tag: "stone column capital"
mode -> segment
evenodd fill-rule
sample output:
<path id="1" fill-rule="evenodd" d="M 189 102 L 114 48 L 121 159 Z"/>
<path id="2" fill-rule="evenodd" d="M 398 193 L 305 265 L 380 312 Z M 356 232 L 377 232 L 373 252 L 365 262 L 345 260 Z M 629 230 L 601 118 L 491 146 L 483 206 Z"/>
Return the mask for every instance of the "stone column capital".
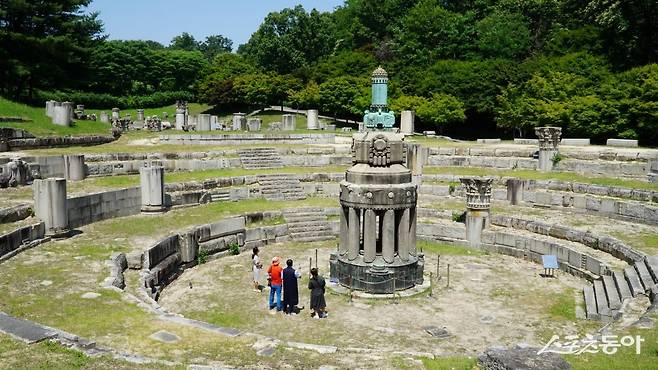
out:
<path id="1" fill-rule="evenodd" d="M 492 191 L 493 178 L 487 177 L 461 177 L 460 181 L 463 185 L 465 189 L 467 201 L 467 208 L 474 210 L 485 210 L 490 208 Z"/>
<path id="2" fill-rule="evenodd" d="M 535 133 L 538 138 L 540 150 L 544 150 L 557 149 L 559 143 L 561 139 L 562 129 L 561 127 L 535 127 Z"/>

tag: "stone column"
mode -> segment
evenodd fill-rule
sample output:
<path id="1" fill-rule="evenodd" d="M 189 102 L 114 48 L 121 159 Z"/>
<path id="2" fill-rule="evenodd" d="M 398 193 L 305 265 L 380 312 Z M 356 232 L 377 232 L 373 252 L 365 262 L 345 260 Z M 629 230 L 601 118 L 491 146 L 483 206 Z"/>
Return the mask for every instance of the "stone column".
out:
<path id="1" fill-rule="evenodd" d="M 247 123 L 248 131 L 253 132 L 260 131 L 261 129 L 262 120 L 259 118 L 249 118 Z"/>
<path id="2" fill-rule="evenodd" d="M 409 260 L 410 253 L 409 249 L 410 231 L 410 208 L 405 208 L 399 211 L 400 215 L 397 231 L 397 236 L 398 254 L 401 260 L 405 262 Z"/>
<path id="3" fill-rule="evenodd" d="M 211 129 L 211 115 L 209 114 L 199 114 L 197 120 L 196 131 L 210 131 Z"/>
<path id="4" fill-rule="evenodd" d="M 340 216 L 340 220 L 339 253 L 341 255 L 345 255 L 348 251 L 349 231 L 348 218 L 348 214 L 349 210 L 345 207 L 341 207 L 339 211 L 340 213 L 339 218 Z"/>
<path id="5" fill-rule="evenodd" d="M 296 116 L 293 114 L 286 114 L 282 116 L 282 130 L 287 131 L 294 131 L 296 128 Z"/>
<path id="6" fill-rule="evenodd" d="M 65 176 L 66 180 L 73 181 L 80 181 L 85 179 L 85 159 L 84 155 L 64 155 L 64 168 Z"/>
<path id="7" fill-rule="evenodd" d="M 234 113 L 233 116 L 233 120 L 232 129 L 235 131 L 242 131 L 246 130 L 246 117 L 244 113 Z"/>
<path id="8" fill-rule="evenodd" d="M 71 102 L 62 102 L 62 106 L 67 106 L 67 110 L 69 114 L 69 119 L 70 121 L 73 120 L 74 116 L 74 110 L 73 103 Z"/>
<path id="9" fill-rule="evenodd" d="M 349 209 L 349 216 L 348 223 L 349 227 L 348 244 L 348 259 L 353 260 L 357 258 L 359 254 L 360 240 L 360 218 L 357 210 L 351 207 Z"/>
<path id="10" fill-rule="evenodd" d="M 307 113 L 307 129 L 310 130 L 316 130 L 320 128 L 319 124 L 318 111 L 319 110 L 308 110 Z"/>
<path id="11" fill-rule="evenodd" d="M 364 254 L 364 262 L 369 263 L 373 262 L 376 256 L 376 250 L 377 228 L 378 227 L 376 215 L 374 210 L 370 209 L 366 209 L 364 215 L 364 230 L 363 234 Z"/>
<path id="12" fill-rule="evenodd" d="M 426 161 L 429 156 L 429 148 L 424 148 L 419 144 L 407 144 L 406 166 L 411 170 L 413 182 L 419 186 L 422 182 L 422 177 L 424 165 Z"/>
<path id="13" fill-rule="evenodd" d="M 214 115 L 211 116 L 210 125 L 210 130 L 217 130 L 218 128 L 218 116 Z"/>
<path id="14" fill-rule="evenodd" d="M 144 109 L 137 109 L 137 121 L 144 121 L 145 117 L 144 116 Z"/>
<path id="15" fill-rule="evenodd" d="M 164 174 L 164 167 L 160 166 L 153 166 L 149 167 L 140 167 L 140 177 L 142 212 L 162 212 L 165 208 Z"/>
<path id="16" fill-rule="evenodd" d="M 417 255 L 417 250 L 416 246 L 417 238 L 416 233 L 417 221 L 416 208 L 410 208 L 410 222 L 409 247 L 409 251 L 410 255 L 415 256 Z"/>
<path id="17" fill-rule="evenodd" d="M 482 231 L 488 226 L 489 220 L 489 213 L 491 201 L 492 188 L 493 178 L 473 177 L 465 177 L 459 179 L 465 188 L 466 193 L 467 211 L 465 223 L 466 225 L 466 239 L 472 247 L 481 247 L 481 239 Z"/>
<path id="18" fill-rule="evenodd" d="M 68 216 L 67 199 L 66 180 L 62 178 L 51 178 L 43 180 L 39 179 L 33 181 L 33 188 L 35 204 L 35 216 L 45 223 L 46 235 L 54 237 L 64 237 L 68 235 L 69 231 Z"/>
<path id="19" fill-rule="evenodd" d="M 112 108 L 112 114 L 111 116 L 112 120 L 116 120 L 120 119 L 120 109 L 118 108 Z"/>
<path id="20" fill-rule="evenodd" d="M 401 112 L 401 116 L 400 133 L 407 135 L 413 135 L 414 131 L 414 121 L 415 115 L 413 111 L 406 110 Z"/>
<path id="21" fill-rule="evenodd" d="M 395 244 L 395 210 L 386 210 L 383 215 L 382 220 L 381 238 L 382 246 L 382 255 L 385 262 L 390 263 L 394 262 Z"/>
<path id="22" fill-rule="evenodd" d="M 110 122 L 108 113 L 104 111 L 103 110 L 100 114 L 100 122 L 104 123 L 108 123 Z"/>
<path id="23" fill-rule="evenodd" d="M 550 171 L 554 168 L 553 159 L 559 152 L 558 147 L 561 137 L 561 127 L 536 127 L 535 132 L 538 138 L 539 144 L 539 160 L 538 169 L 541 171 Z"/>
<path id="24" fill-rule="evenodd" d="M 358 130 L 359 132 L 363 132 L 367 130 L 366 129 L 365 123 L 361 122 L 359 123 L 358 124 Z"/>
<path id="25" fill-rule="evenodd" d="M 507 199 L 511 205 L 518 205 L 523 201 L 523 197 L 525 185 L 525 180 L 517 179 L 508 179 L 506 183 L 507 191 Z"/>
<path id="26" fill-rule="evenodd" d="M 53 117 L 54 111 L 55 101 L 51 100 L 50 100 L 46 102 L 46 116 L 50 117 L 51 118 Z"/>
<path id="27" fill-rule="evenodd" d="M 64 126 L 69 126 L 71 122 L 72 107 L 70 103 L 66 102 L 64 103 L 56 104 L 54 107 L 52 120 L 53 124 Z"/>

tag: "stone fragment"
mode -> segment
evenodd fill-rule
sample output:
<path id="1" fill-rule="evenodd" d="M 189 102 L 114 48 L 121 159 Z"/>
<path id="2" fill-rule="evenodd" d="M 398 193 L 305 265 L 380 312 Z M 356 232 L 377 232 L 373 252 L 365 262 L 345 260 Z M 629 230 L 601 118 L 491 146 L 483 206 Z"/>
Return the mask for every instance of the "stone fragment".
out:
<path id="1" fill-rule="evenodd" d="M 426 326 L 422 328 L 424 329 L 423 330 L 433 337 L 441 339 L 447 338 L 451 336 L 448 331 L 444 328 L 440 328 L 435 326 Z"/>
<path id="2" fill-rule="evenodd" d="M 162 330 L 161 330 L 149 336 L 151 339 L 165 343 L 175 343 L 179 342 L 181 338 L 178 336 L 172 333 Z"/>
<path id="3" fill-rule="evenodd" d="M 99 293 L 91 292 L 87 292 L 82 295 L 81 298 L 86 299 L 95 299 L 99 297 L 100 297 L 100 295 Z"/>
<path id="4" fill-rule="evenodd" d="M 518 348 L 510 349 L 492 348 L 485 351 L 486 352 L 477 358 L 480 365 L 484 370 L 567 370 L 571 369 L 571 365 L 555 353 L 543 353 L 539 355 L 537 353 L 540 349 L 529 347 L 527 348 Z"/>

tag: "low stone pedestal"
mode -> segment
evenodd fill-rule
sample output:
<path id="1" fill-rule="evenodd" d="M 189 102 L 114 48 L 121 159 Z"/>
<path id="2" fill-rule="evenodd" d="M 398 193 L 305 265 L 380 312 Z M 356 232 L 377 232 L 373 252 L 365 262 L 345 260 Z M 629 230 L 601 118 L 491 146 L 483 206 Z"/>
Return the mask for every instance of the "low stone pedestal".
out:
<path id="1" fill-rule="evenodd" d="M 483 177 L 464 177 L 459 179 L 465 188 L 467 205 L 467 212 L 465 221 L 466 227 L 466 238 L 470 246 L 480 248 L 481 244 L 482 231 L 490 224 L 490 209 L 492 189 L 493 178 Z"/>
<path id="2" fill-rule="evenodd" d="M 112 120 L 119 120 L 120 118 L 120 109 L 118 108 L 112 108 L 112 112 L 111 116 Z"/>
<path id="3" fill-rule="evenodd" d="M 84 180 L 86 176 L 85 163 L 85 159 L 84 155 L 64 155 L 64 166 L 65 176 L 66 180 L 73 181 L 79 181 Z"/>
<path id="4" fill-rule="evenodd" d="M 164 167 L 160 166 L 152 166 L 150 167 L 144 167 L 140 168 L 141 203 L 142 203 L 141 211 L 147 213 L 154 213 L 163 212 L 165 208 L 164 171 Z"/>
<path id="5" fill-rule="evenodd" d="M 69 230 L 67 199 L 66 180 L 62 178 L 50 178 L 43 180 L 34 180 L 33 185 L 33 189 L 35 205 L 35 213 L 36 217 L 45 223 L 46 235 L 53 237 L 65 237 L 69 235 L 70 229 Z"/>
<path id="6" fill-rule="evenodd" d="M 72 120 L 73 109 L 72 108 L 72 104 L 68 102 L 64 102 L 60 103 L 56 102 L 53 111 L 52 122 L 57 125 L 64 126 L 69 126 Z"/>

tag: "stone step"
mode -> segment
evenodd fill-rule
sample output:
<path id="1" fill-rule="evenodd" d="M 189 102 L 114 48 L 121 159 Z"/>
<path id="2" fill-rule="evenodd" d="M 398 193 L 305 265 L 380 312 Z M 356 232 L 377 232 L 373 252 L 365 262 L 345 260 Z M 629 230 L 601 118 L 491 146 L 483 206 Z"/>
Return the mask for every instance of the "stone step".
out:
<path id="1" fill-rule="evenodd" d="M 319 217 L 315 219 L 305 218 L 297 220 L 294 218 L 285 218 L 290 228 L 291 227 L 297 227 L 301 228 L 306 227 L 312 227 L 318 225 L 323 225 L 328 226 L 326 218 L 319 218 Z"/>
<path id="2" fill-rule="evenodd" d="M 294 240 L 298 242 L 313 242 L 330 240 L 335 239 L 335 236 L 331 235 L 332 236 L 325 236 L 305 237 L 299 237 L 297 238 L 293 237 L 293 241 Z"/>
<path id="3" fill-rule="evenodd" d="M 294 233 L 289 231 L 289 235 L 294 239 L 309 237 L 323 236 L 327 236 L 328 235 L 333 237 L 329 230 L 323 230 L 321 231 L 312 231 L 294 232 Z"/>
<path id="4" fill-rule="evenodd" d="M 654 282 L 658 283 L 658 256 L 648 256 L 645 261 L 649 271 L 654 281 Z"/>
<path id="5" fill-rule="evenodd" d="M 608 303 L 603 282 L 602 280 L 594 280 L 594 291 L 597 304 L 597 311 L 600 316 L 611 317 L 611 312 Z"/>
<path id="6" fill-rule="evenodd" d="M 260 175 L 257 175 L 257 179 L 260 181 L 262 179 L 266 179 L 264 180 L 271 179 L 290 178 L 296 178 L 294 175 L 290 174 L 264 174 Z"/>
<path id="7" fill-rule="evenodd" d="M 295 185 L 301 186 L 301 184 L 299 180 L 295 178 L 296 179 L 280 179 L 264 180 L 260 180 L 258 181 L 259 185 L 264 186 L 287 186 L 292 184 Z"/>
<path id="8" fill-rule="evenodd" d="M 600 318 L 597 308 L 594 290 L 593 285 L 588 284 L 583 288 L 583 292 L 585 303 L 586 309 L 587 319 L 594 320 L 599 320 Z"/>
<path id="9" fill-rule="evenodd" d="M 301 207 L 303 208 L 291 209 L 287 209 L 282 211 L 283 215 L 294 214 L 320 214 L 324 215 L 325 213 L 325 209 L 323 208 L 309 207 Z"/>
<path id="10" fill-rule="evenodd" d="M 617 289 L 619 291 L 621 300 L 622 302 L 626 299 L 628 299 L 632 298 L 632 294 L 629 286 L 628 283 L 623 276 L 624 275 L 620 272 L 616 271 L 614 273 L 614 278 Z"/>
<path id="11" fill-rule="evenodd" d="M 300 196 L 302 195 L 297 196 L 287 195 L 270 195 L 264 197 L 268 200 L 286 200 L 290 201 L 295 200 L 302 200 L 306 199 L 306 196 Z"/>
<path id="12" fill-rule="evenodd" d="M 289 223 L 288 225 L 289 233 L 293 234 L 293 233 L 314 232 L 329 232 L 332 230 L 326 225 L 320 225 L 304 227 L 291 227 Z"/>
<path id="13" fill-rule="evenodd" d="M 636 271 L 633 266 L 629 266 L 624 269 L 624 274 L 629 285 L 633 297 L 635 297 L 639 294 L 643 294 L 644 290 L 641 282 L 638 276 Z"/>
<path id="14" fill-rule="evenodd" d="M 635 262 L 635 268 L 641 281 L 645 291 L 649 290 L 655 284 L 651 275 L 648 270 L 647 266 L 644 261 Z"/>
<path id="15" fill-rule="evenodd" d="M 271 193 L 275 192 L 280 193 L 303 193 L 303 188 L 302 188 L 298 186 L 280 187 L 266 186 L 261 186 L 261 193 Z"/>
<path id="16" fill-rule="evenodd" d="M 325 222 L 327 221 L 326 217 L 318 215 L 319 216 L 286 216 L 284 215 L 285 220 L 290 224 L 302 224 L 306 222 L 310 223 Z"/>
<path id="17" fill-rule="evenodd" d="M 615 284 L 613 276 L 607 275 L 603 275 L 603 282 L 606 294 L 607 299 L 609 304 L 609 308 L 612 310 L 617 310 L 621 309 L 621 301 L 619 293 Z"/>

